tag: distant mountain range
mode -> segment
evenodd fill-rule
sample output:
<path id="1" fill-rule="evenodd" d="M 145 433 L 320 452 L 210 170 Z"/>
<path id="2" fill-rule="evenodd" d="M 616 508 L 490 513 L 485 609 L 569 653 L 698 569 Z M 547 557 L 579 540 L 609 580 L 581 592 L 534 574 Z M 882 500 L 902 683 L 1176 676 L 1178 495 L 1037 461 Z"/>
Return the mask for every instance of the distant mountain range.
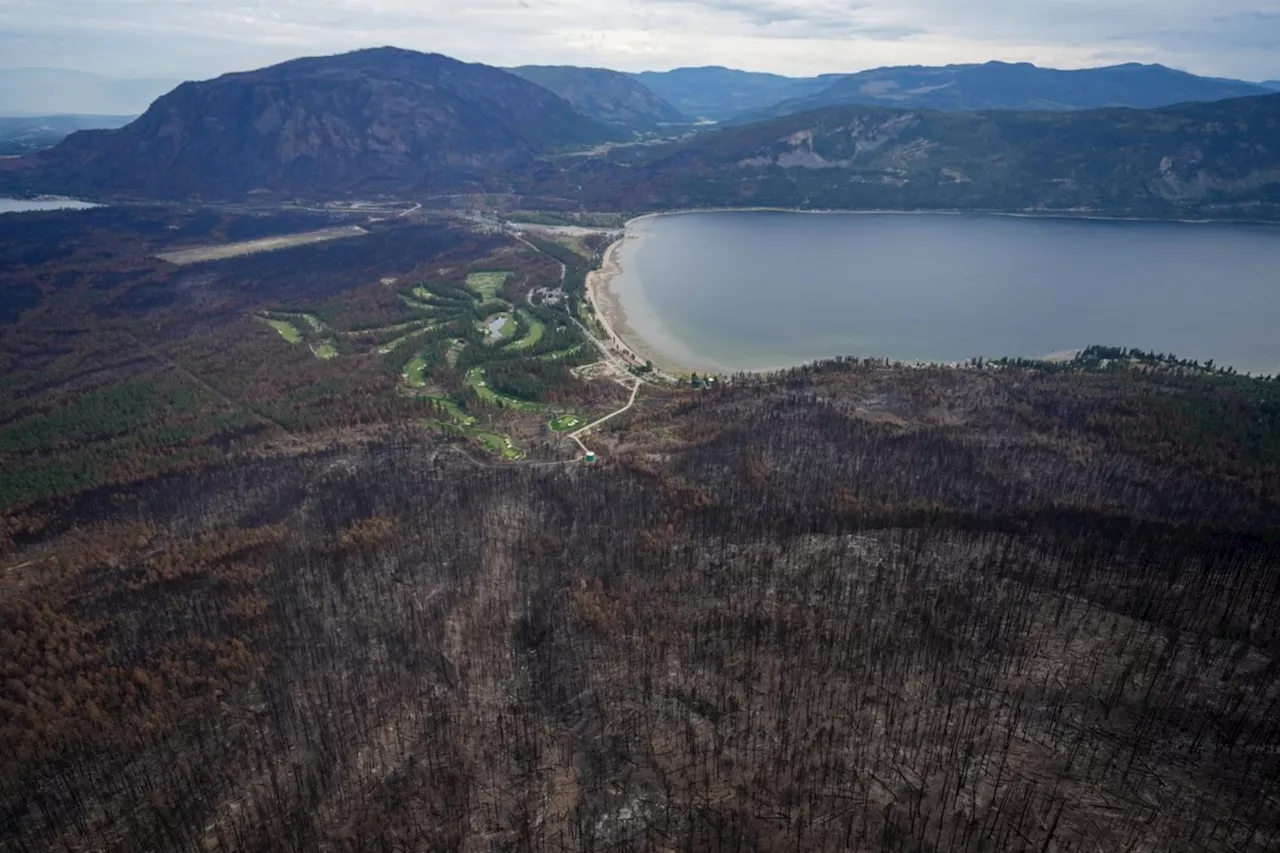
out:
<path id="1" fill-rule="evenodd" d="M 146 110 L 155 99 L 177 86 L 182 81 L 166 78 L 124 79 L 77 71 L 49 68 L 23 68 L 19 69 L 0 69 L 0 116 L 15 117 L 33 117 L 57 115 L 138 115 Z"/>
<path id="2" fill-rule="evenodd" d="M 796 78 L 767 73 L 741 71 L 717 66 L 680 68 L 664 72 L 642 72 L 630 75 L 690 118 L 720 121 L 769 108 L 775 104 L 816 94 L 845 75 L 832 74 L 808 78 Z"/>
<path id="3" fill-rule="evenodd" d="M 610 125 L 637 131 L 654 131 L 689 121 L 679 110 L 649 89 L 632 76 L 612 70 L 569 66 L 524 66 L 506 70 L 557 94 L 585 116 Z"/>
<path id="4" fill-rule="evenodd" d="M 763 122 L 695 134 L 679 142 L 603 145 L 633 140 L 636 125 L 671 115 L 671 105 L 609 72 L 525 68 L 518 74 L 437 55 L 382 48 L 329 57 L 311 58 L 178 87 L 121 130 L 78 131 L 50 151 L 0 162 L 0 191 L 39 191 L 109 197 L 240 199 L 254 193 L 309 198 L 473 192 L 511 193 L 598 208 L 634 210 L 679 206 L 760 204 L 818 208 L 1069 210 L 1159 216 L 1280 217 L 1280 94 L 1155 109 L 941 111 L 870 106 L 830 106 Z M 1140 80 L 1180 80 L 1206 94 L 1204 79 L 1143 66 L 1044 75 L 1022 66 L 955 67 L 935 87 L 918 85 L 919 76 L 939 69 L 889 69 L 911 75 L 912 98 L 953 90 L 977 100 L 988 77 L 1089 80 L 1104 72 Z M 526 77 L 542 78 L 568 96 L 568 100 Z M 1008 87 L 1007 99 L 1031 97 L 1024 90 Z M 877 77 L 857 75 L 862 90 Z M 885 83 L 876 97 L 895 91 Z M 1097 83 L 1094 92 L 1115 91 Z"/>
<path id="5" fill-rule="evenodd" d="M 1187 102 L 1213 101 L 1264 94 L 1272 90 L 1259 84 L 1201 77 L 1159 65 L 1130 64 L 1078 70 L 1056 70 L 1023 63 L 990 62 L 985 64 L 936 67 L 911 66 L 875 69 L 840 78 L 816 93 L 778 103 L 758 113 L 742 117 L 754 119 L 792 114 L 828 106 L 856 104 L 956 110 L 1011 109 L 1026 110 L 1070 110 L 1117 106 L 1152 108 Z"/>
<path id="6" fill-rule="evenodd" d="M 1280 80 L 1272 80 L 1268 81 L 1264 81 L 1261 85 L 1271 90 L 1280 91 Z"/>

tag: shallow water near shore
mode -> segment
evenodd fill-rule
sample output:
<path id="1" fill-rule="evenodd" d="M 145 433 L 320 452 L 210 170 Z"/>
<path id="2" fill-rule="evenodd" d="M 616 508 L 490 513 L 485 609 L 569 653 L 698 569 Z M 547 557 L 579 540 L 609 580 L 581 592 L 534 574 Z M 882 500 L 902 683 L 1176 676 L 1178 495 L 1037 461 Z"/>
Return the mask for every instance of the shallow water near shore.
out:
<path id="1" fill-rule="evenodd" d="M 1207 360 L 1257 373 L 1280 373 L 1280 228 L 1266 225 L 1174 223 L 933 214 L 809 214 L 745 211 L 657 216 L 634 221 L 617 253 L 622 270 L 608 285 L 625 313 L 630 334 L 667 361 L 690 369 L 726 372 L 773 369 L 837 355 L 945 362 L 1004 356 L 1041 357 L 1094 344 L 1136 347 Z"/>

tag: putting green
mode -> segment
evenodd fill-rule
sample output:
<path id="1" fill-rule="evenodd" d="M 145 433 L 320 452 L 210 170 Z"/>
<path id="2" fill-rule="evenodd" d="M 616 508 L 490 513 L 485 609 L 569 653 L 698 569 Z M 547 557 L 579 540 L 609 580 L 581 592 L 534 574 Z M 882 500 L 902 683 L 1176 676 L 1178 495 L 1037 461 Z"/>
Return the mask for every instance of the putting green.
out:
<path id="1" fill-rule="evenodd" d="M 566 432 L 574 430 L 586 425 L 585 419 L 573 414 L 562 414 L 553 419 L 550 423 L 551 430 L 559 432 Z"/>

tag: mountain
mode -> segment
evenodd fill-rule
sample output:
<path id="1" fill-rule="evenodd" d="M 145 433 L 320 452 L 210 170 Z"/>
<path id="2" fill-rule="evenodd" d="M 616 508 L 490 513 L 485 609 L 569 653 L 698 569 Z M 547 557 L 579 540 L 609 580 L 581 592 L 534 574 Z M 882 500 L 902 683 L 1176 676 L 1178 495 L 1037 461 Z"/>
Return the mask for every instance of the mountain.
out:
<path id="1" fill-rule="evenodd" d="M 759 205 L 809 208 L 1051 210 L 1168 217 L 1190 216 L 1280 219 L 1280 94 L 1143 111 L 1123 108 L 1068 112 L 950 112 L 855 106 L 830 108 L 706 134 L 681 143 L 615 152 L 606 163 L 581 163 L 572 183 L 589 188 L 600 207 L 653 208 Z"/>
<path id="2" fill-rule="evenodd" d="M 162 78 L 126 79 L 55 68 L 0 69 L 0 116 L 40 117 L 54 114 L 113 115 L 140 115 L 158 97 L 178 85 L 182 81 Z"/>
<path id="3" fill-rule="evenodd" d="M 87 129 L 112 129 L 121 127 L 133 120 L 136 116 L 82 115 L 53 115 L 36 117 L 0 117 L 0 156 L 25 154 L 52 147 L 74 131 Z"/>
<path id="4" fill-rule="evenodd" d="M 582 114 L 597 121 L 631 130 L 650 131 L 666 126 L 688 122 L 682 113 L 631 76 L 613 70 L 567 66 L 523 66 L 507 70 L 560 96 Z"/>
<path id="5" fill-rule="evenodd" d="M 1260 85 L 1271 90 L 1280 91 L 1280 80 L 1270 80 L 1262 82 Z"/>
<path id="6" fill-rule="evenodd" d="M 794 78 L 773 74 L 741 71 L 717 66 L 691 68 L 679 68 L 664 72 L 640 72 L 631 76 L 691 118 L 721 121 L 746 113 L 762 110 L 780 102 L 810 96 L 828 86 L 842 75 L 826 75 L 808 78 Z"/>
<path id="7" fill-rule="evenodd" d="M 1065 71 L 1021 63 L 990 62 L 978 65 L 953 65 L 942 67 L 909 66 L 874 69 L 840 78 L 819 92 L 778 103 L 740 120 L 778 116 L 834 105 L 859 104 L 954 110 L 1009 109 L 1032 110 L 1070 110 L 1117 106 L 1152 108 L 1187 102 L 1220 100 L 1264 94 L 1271 90 L 1261 85 L 1239 81 L 1200 77 L 1159 65 L 1128 64 L 1108 67 Z"/>
<path id="8" fill-rule="evenodd" d="M 618 137 L 618 132 L 583 116 L 550 91 L 497 68 L 393 48 L 377 48 L 336 56 L 300 59 L 256 71 L 224 75 L 212 81 L 185 83 L 156 101 L 138 120 L 118 130 L 80 132 L 21 166 L 33 186 L 55 185 L 64 192 L 120 193 L 157 198 L 194 196 L 227 198 L 258 190 L 309 194 L 405 192 L 413 189 L 502 187 L 506 175 L 530 168 L 538 155 L 562 147 L 593 144 Z"/>

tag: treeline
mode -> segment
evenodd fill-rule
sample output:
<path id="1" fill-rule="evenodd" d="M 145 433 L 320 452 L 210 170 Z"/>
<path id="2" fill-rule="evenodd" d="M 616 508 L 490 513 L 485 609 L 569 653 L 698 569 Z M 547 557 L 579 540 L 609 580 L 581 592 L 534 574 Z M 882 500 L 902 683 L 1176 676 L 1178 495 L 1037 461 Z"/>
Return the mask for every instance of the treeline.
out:
<path id="1" fill-rule="evenodd" d="M 562 362 L 540 361 L 533 359 L 522 359 L 515 361 L 496 362 L 486 368 L 486 380 L 495 391 L 520 399 L 546 403 L 550 391 L 563 386 L 571 380 L 568 366 Z"/>

